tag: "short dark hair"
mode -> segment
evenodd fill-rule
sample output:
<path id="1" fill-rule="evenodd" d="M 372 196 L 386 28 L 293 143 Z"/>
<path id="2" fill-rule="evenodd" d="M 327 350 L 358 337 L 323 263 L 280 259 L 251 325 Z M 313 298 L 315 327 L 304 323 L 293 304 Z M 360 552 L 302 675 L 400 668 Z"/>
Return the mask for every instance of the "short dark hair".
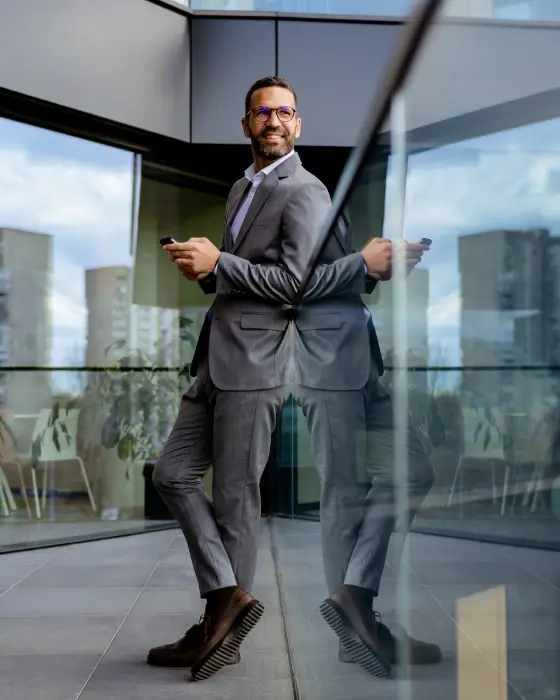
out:
<path id="1" fill-rule="evenodd" d="M 257 81 L 253 84 L 247 93 L 245 99 L 245 115 L 249 112 L 252 95 L 257 91 L 263 88 L 272 87 L 278 87 L 283 88 L 291 92 L 294 98 L 295 105 L 297 106 L 297 96 L 295 90 L 287 80 L 279 76 L 268 76 Z"/>

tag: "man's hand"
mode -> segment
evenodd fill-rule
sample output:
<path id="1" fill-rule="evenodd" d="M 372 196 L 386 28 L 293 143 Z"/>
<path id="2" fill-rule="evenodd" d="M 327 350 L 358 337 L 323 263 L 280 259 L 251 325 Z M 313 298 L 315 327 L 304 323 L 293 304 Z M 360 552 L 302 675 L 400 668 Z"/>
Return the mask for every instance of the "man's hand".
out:
<path id="1" fill-rule="evenodd" d="M 190 280 L 199 280 L 205 277 L 214 271 L 220 255 L 220 250 L 210 241 L 206 238 L 192 238 L 185 242 L 166 245 L 164 248 L 168 253 L 170 260 L 176 264 L 183 275 Z"/>
<path id="2" fill-rule="evenodd" d="M 391 279 L 393 272 L 394 251 L 395 247 L 393 243 L 388 239 L 384 238 L 374 238 L 367 243 L 362 250 L 361 253 L 366 265 L 368 275 L 383 281 Z M 406 259 L 406 264 L 407 276 L 418 263 L 419 263 L 425 251 L 429 250 L 429 246 L 418 243 L 412 243 L 404 242 Z"/>

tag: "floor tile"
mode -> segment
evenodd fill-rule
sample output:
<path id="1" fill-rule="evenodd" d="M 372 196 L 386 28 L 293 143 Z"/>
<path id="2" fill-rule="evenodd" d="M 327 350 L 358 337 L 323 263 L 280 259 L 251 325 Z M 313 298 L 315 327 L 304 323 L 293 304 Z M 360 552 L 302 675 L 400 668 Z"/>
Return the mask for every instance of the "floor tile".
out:
<path id="1" fill-rule="evenodd" d="M 2 698 L 6 700 L 75 700 L 101 657 L 90 655 L 81 655 L 77 654 L 69 655 L 56 654 L 48 655 L 11 655 L 1 654 L 0 659 L 0 679 Z"/>
<path id="2" fill-rule="evenodd" d="M 180 567 L 158 566 L 151 577 L 147 585 L 150 587 L 164 587 L 181 589 L 182 588 L 190 588 L 188 589 L 198 588 L 196 576 L 192 567 Z"/>
<path id="3" fill-rule="evenodd" d="M 62 615 L 94 615 L 111 616 L 120 614 L 124 616 L 129 610 L 140 592 L 138 588 L 120 587 L 78 588 L 22 588 L 18 586 L 0 597 L 0 617 L 58 617 Z"/>
<path id="4" fill-rule="evenodd" d="M 179 696 L 195 700 L 293 700 L 291 681 L 287 678 L 272 678 L 265 676 L 265 671 L 270 671 L 270 665 L 263 669 L 256 658 L 255 663 L 246 665 L 246 676 L 238 678 L 239 667 L 233 666 L 225 668 L 218 674 L 203 682 L 195 683 L 189 680 L 190 672 L 180 669 L 160 669 L 148 666 L 144 661 L 135 656 L 121 655 L 110 655 L 104 659 L 92 678 L 80 700 L 176 700 Z"/>
<path id="5" fill-rule="evenodd" d="M 0 618 L 0 648 L 3 654 L 19 655 L 26 654 L 79 654 L 83 655 L 102 654 L 108 646 L 122 623 L 122 617 L 71 617 L 59 616 L 55 618 Z"/>
<path id="6" fill-rule="evenodd" d="M 19 585 L 24 588 L 51 587 L 84 587 L 88 588 L 110 586 L 125 586 L 139 588 L 145 586 L 153 571 L 153 567 L 149 565 L 121 566 L 103 566 L 95 568 L 88 566 L 61 566 L 54 563 L 45 565 L 30 575 Z"/>

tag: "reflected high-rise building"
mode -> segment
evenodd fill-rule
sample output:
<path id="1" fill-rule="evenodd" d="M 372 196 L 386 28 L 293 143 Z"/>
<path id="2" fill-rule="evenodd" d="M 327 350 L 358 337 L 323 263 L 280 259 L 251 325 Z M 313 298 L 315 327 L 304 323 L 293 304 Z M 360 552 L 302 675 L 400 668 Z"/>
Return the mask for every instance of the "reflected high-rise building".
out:
<path id="1" fill-rule="evenodd" d="M 462 300 L 461 327 L 461 343 L 464 389 L 484 392 L 507 401 L 524 391 L 524 383 L 529 377 L 534 382 L 535 374 L 521 372 L 519 368 L 545 368 L 554 362 L 559 342 L 552 337 L 551 321 L 559 312 L 560 289 L 558 272 L 560 261 L 558 242 L 546 229 L 496 230 L 460 236 L 458 257 Z"/>
<path id="2" fill-rule="evenodd" d="M 162 366 L 177 366 L 179 362 L 179 312 L 175 309 L 169 309 L 150 306 L 143 306 L 132 303 L 132 278 L 131 269 L 126 266 L 109 266 L 86 270 L 86 303 L 88 312 L 87 331 L 86 362 L 87 366 L 104 367 L 116 357 L 139 351 L 153 363 Z M 109 349 L 118 344 L 118 348 L 109 361 L 108 355 Z"/>
<path id="3" fill-rule="evenodd" d="M 107 355 L 111 346 L 117 343 L 128 344 L 130 331 L 130 268 L 123 266 L 109 266 L 85 270 L 87 318 L 86 366 L 104 367 L 107 363 Z"/>
<path id="4" fill-rule="evenodd" d="M 407 312 L 408 316 L 407 329 L 407 347 L 416 354 L 424 356 L 426 364 L 428 363 L 428 312 L 430 293 L 430 270 L 421 268 L 416 268 L 407 279 Z M 395 314 L 394 303 L 394 282 L 385 282 L 373 293 L 378 295 L 376 300 L 370 307 L 373 317 L 382 352 L 386 352 L 395 346 L 394 329 Z"/>
<path id="5" fill-rule="evenodd" d="M 51 406 L 51 389 L 49 372 L 43 369 L 49 365 L 52 345 L 52 324 L 50 304 L 52 283 L 53 239 L 50 235 L 20 229 L 0 228 L 0 366 L 8 367 L 37 368 L 36 371 L 22 370 L 3 375 L 0 381 L 0 397 L 2 404 L 9 413 L 31 415 Z"/>
<path id="6" fill-rule="evenodd" d="M 550 364 L 557 367 L 560 366 L 560 236 L 550 237 L 548 249 L 548 293 L 547 297 L 548 305 L 548 317 L 549 323 L 548 327 L 549 335 Z"/>

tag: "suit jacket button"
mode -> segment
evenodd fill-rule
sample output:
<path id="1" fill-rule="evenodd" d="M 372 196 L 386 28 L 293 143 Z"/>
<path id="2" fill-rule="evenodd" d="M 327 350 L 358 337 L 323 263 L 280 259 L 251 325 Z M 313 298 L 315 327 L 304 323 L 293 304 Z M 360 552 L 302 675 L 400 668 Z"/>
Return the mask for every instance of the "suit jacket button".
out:
<path id="1" fill-rule="evenodd" d="M 284 315 L 290 320 L 294 320 L 297 314 L 297 308 L 292 305 L 284 305 L 283 308 Z"/>

